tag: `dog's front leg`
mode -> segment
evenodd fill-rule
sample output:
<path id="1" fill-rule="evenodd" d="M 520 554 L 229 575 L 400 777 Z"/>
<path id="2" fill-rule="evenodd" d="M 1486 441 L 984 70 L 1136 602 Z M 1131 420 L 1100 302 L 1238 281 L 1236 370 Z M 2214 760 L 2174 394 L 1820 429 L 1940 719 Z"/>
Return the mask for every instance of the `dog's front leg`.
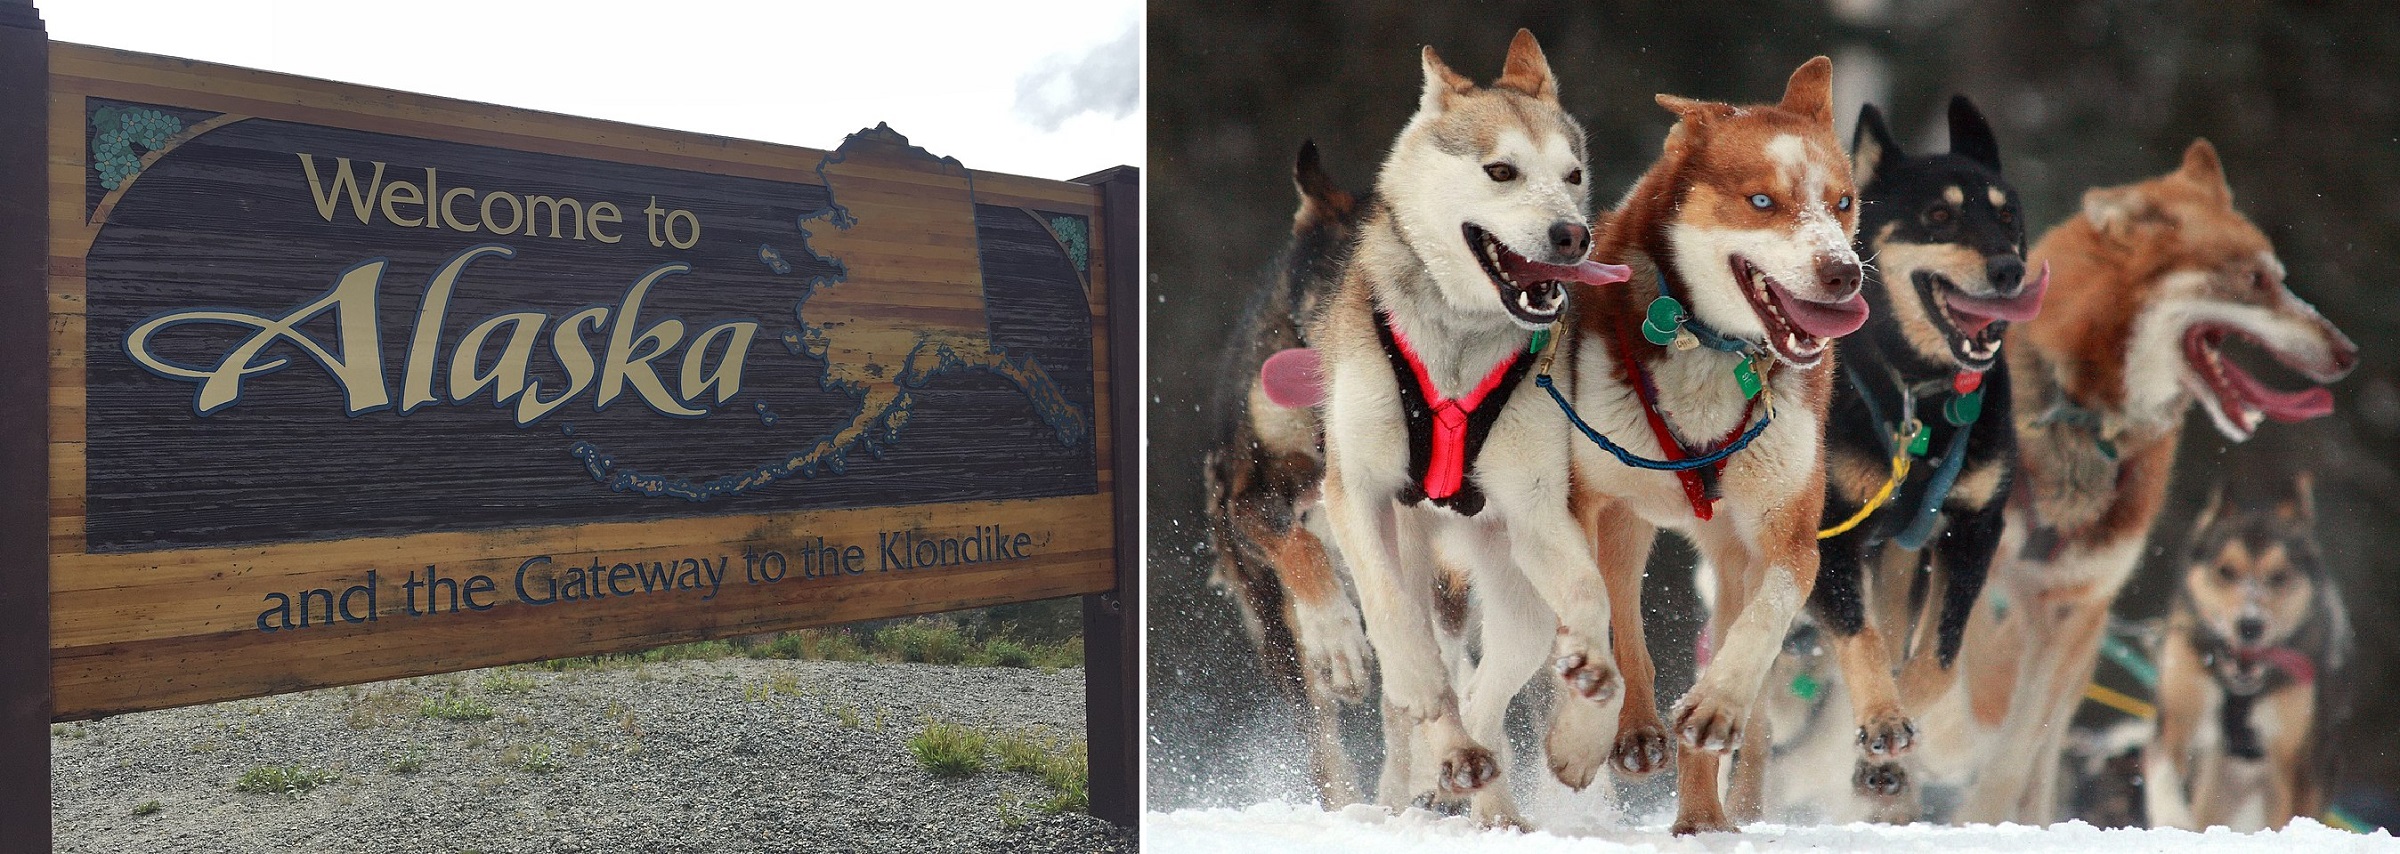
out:
<path id="1" fill-rule="evenodd" d="M 1532 588 L 1559 618 L 1552 650 L 1554 671 L 1561 679 L 1563 689 L 1596 703 L 1607 703 L 1620 692 L 1610 637 L 1609 592 L 1602 580 L 1583 531 L 1568 505 L 1565 460 L 1551 471 L 1522 471 L 1492 493 L 1502 502 L 1510 525 L 1510 555 Z"/>
<path id="2" fill-rule="evenodd" d="M 1800 494 L 1761 513 L 1758 555 L 1746 554 L 1734 532 L 1726 530 L 1701 538 L 1703 557 L 1720 571 L 1718 650 L 1691 690 L 1678 702 L 1671 724 L 1683 747 L 1679 760 L 1679 816 L 1674 829 L 1678 834 L 1731 829 L 1717 800 L 1718 757 L 1741 744 L 1743 726 L 1751 716 L 1766 674 L 1772 667 L 1793 620 L 1812 591 L 1820 562 L 1815 534 L 1823 500 L 1821 480 L 1813 479 Z"/>
<path id="3" fill-rule="evenodd" d="M 1978 509 L 1950 508 L 1945 533 L 1934 543 L 1935 567 L 1943 578 L 1933 649 L 1914 649 L 1901 678 L 1903 703 L 1911 710 L 1927 707 L 1951 690 L 1957 676 L 1956 662 L 1965 640 L 1968 622 L 1979 601 L 2007 524 L 2001 498 L 1996 497 Z"/>
<path id="4" fill-rule="evenodd" d="M 1833 646 L 1853 712 L 1860 762 L 1852 781 L 1861 796 L 1890 799 L 1905 787 L 1905 776 L 1894 763 L 1912 748 L 1918 728 L 1901 709 L 1885 640 L 1871 615 L 1862 564 L 1867 560 L 1871 530 L 1861 526 L 1819 542 L 1820 572 L 1810 597 L 1810 609 L 1833 636 Z"/>
<path id="5" fill-rule="evenodd" d="M 1610 629 L 1618 667 L 1626 685 L 1609 760 L 1619 773 L 1638 779 L 1664 769 L 1674 753 L 1656 701 L 1655 666 L 1648 650 L 1642 610 L 1642 583 L 1658 531 L 1623 503 L 1595 495 L 1578 495 L 1577 510 L 1592 545 L 1611 607 Z M 1552 760 L 1562 782 L 1581 788 L 1568 775 L 1588 781 L 1590 773 L 1579 768 L 1559 768 L 1555 751 Z M 1561 740 L 1560 726 L 1553 722 L 1553 741 Z"/>
<path id="6" fill-rule="evenodd" d="M 1432 600 L 1434 582 L 1429 543 L 1408 509 L 1398 507 L 1384 491 L 1358 488 L 1338 465 L 1326 482 L 1326 499 L 1337 545 L 1349 563 L 1364 611 L 1367 633 L 1382 665 L 1381 680 L 1386 711 L 1412 723 L 1418 740 L 1433 768 L 1436 788 L 1449 796 L 1468 795 L 1494 780 L 1500 769 L 1490 751 L 1475 743 L 1462 726 L 1448 671 L 1434 633 Z M 1391 805 L 1395 793 L 1378 792 L 1379 800 Z"/>
<path id="7" fill-rule="evenodd" d="M 2143 754 L 2143 793 L 2146 818 L 2151 827 L 2174 827 L 2199 831 L 2186 793 L 2188 752 L 2204 709 L 2208 706 L 2206 682 L 2197 656 L 2183 631 L 2170 630 L 2161 654 L 2156 737 Z"/>

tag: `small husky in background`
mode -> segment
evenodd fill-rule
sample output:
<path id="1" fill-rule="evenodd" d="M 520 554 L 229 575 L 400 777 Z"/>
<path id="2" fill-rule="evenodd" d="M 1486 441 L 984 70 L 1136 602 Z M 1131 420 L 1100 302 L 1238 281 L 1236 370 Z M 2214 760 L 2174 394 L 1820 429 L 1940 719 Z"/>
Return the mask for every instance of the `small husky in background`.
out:
<path id="1" fill-rule="evenodd" d="M 2002 178 L 1997 143 L 1986 119 L 1964 96 L 1949 103 L 1950 152 L 1910 156 L 1900 149 L 1874 105 L 1862 106 L 1853 147 L 1853 173 L 1860 186 L 1860 254 L 1876 260 L 1866 288 L 1871 318 L 1861 334 L 1843 339 L 1827 434 L 1827 492 L 1820 539 L 1821 564 L 1809 611 L 1828 634 L 1854 718 L 1859 767 L 1850 777 L 1859 795 L 1886 801 L 1901 796 L 1908 779 L 1898 763 L 1920 737 L 1911 715 L 1951 689 L 1965 628 L 2000 540 L 2015 448 L 2008 367 L 1999 354 L 2009 323 L 2031 319 L 2040 308 L 2047 277 L 2028 274 L 2019 194 Z M 1922 556 L 1884 562 L 1886 547 L 1896 546 Z M 1895 649 L 1905 653 L 1905 673 L 1894 683 Z M 1885 566 L 1902 572 L 1867 574 Z"/>
<path id="2" fill-rule="evenodd" d="M 2151 824 L 2197 830 L 2222 824 L 2241 831 L 2283 827 L 2295 816 L 2317 816 L 2327 804 L 2335 762 L 2328 737 L 2342 715 L 2342 692 L 2352 639 L 2338 591 L 2320 560 L 2315 537 L 2311 475 L 2302 471 L 2293 482 L 2294 495 L 2265 508 L 2227 507 L 2221 487 L 2195 526 L 2186 570 L 2179 584 L 2161 656 L 2156 739 L 2145 758 L 2145 802 Z"/>
<path id="3" fill-rule="evenodd" d="M 1291 702 L 1307 746 L 1311 782 L 1325 807 L 1357 802 L 1356 776 L 1338 738 L 1338 702 L 1360 700 L 1369 682 L 1370 655 L 1358 612 L 1326 547 L 1318 491 L 1323 475 L 1322 431 L 1307 387 L 1319 382 L 1303 363 L 1286 367 L 1281 353 L 1306 346 L 1301 333 L 1333 291 L 1355 235 L 1358 202 L 1324 173 L 1313 141 L 1302 146 L 1293 172 L 1300 203 L 1292 224 L 1292 238 L 1269 280 L 1251 297 L 1241 329 L 1222 358 L 1216 410 L 1218 434 L 1204 464 L 1206 530 L 1217 562 L 1210 582 L 1233 597 L 1269 682 Z M 1269 363 L 1282 369 L 1261 375 Z"/>
<path id="4" fill-rule="evenodd" d="M 1397 138 L 1358 226 L 1359 238 L 1331 302 L 1308 333 L 1326 376 L 1324 500 L 1336 543 L 1357 588 L 1381 678 L 1386 725 L 1387 759 L 1378 800 L 1389 806 L 1472 795 L 1473 814 L 1488 823 L 1521 823 L 1506 784 L 1494 785 L 1508 761 L 1502 723 L 1510 701 L 1546 661 L 1573 702 L 1605 705 L 1620 694 L 1611 652 L 1608 593 L 1567 501 L 1569 454 L 1563 418 L 1527 377 L 1567 302 L 1567 284 L 1609 285 L 1624 280 L 1625 268 L 1585 262 L 1591 243 L 1584 132 L 1560 105 L 1556 82 L 1533 35 L 1518 31 L 1497 82 L 1485 88 L 1450 70 L 1429 46 L 1421 55 L 1424 85 L 1418 110 Z M 1515 630 L 1485 636 L 1480 658 L 1456 691 L 1437 627 L 1437 554 L 1458 561 L 1486 626 Z"/>

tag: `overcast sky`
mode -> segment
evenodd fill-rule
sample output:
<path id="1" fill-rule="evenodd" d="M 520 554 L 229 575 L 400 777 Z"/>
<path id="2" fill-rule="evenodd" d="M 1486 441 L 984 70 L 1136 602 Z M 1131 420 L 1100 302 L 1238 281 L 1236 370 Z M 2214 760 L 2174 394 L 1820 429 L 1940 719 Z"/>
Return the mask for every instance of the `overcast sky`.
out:
<path id="1" fill-rule="evenodd" d="M 972 168 L 1062 179 L 1141 160 L 1140 7 L 1135 0 L 1045 0 L 1041 2 L 783 2 L 748 0 L 36 0 L 52 38 L 456 98 L 818 148 L 833 148 L 849 133 L 884 121 L 935 154 L 955 156 Z"/>

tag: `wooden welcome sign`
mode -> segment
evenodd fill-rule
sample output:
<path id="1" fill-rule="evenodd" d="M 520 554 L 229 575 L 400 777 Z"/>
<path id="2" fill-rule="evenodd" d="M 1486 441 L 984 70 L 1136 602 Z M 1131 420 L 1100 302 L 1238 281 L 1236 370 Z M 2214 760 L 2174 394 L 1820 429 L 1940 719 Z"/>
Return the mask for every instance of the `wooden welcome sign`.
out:
<path id="1" fill-rule="evenodd" d="M 1131 589 L 1117 430 L 1131 309 L 1135 174 L 1123 168 L 1074 184 L 973 171 L 877 126 L 821 151 L 642 128 L 66 44 L 47 44 L 45 191 L 44 361 L 11 363 L 46 380 L 46 542 L 50 717 L 58 720 L 864 619 Z M 1131 650 L 1093 636 L 1094 668 L 1123 662 L 1122 706 L 1132 709 Z M 14 104 L 6 160 L 26 154 Z M 1103 750 L 1095 743 L 1094 806 L 1102 805 Z M 1126 621 L 1121 597 L 1086 610 Z"/>

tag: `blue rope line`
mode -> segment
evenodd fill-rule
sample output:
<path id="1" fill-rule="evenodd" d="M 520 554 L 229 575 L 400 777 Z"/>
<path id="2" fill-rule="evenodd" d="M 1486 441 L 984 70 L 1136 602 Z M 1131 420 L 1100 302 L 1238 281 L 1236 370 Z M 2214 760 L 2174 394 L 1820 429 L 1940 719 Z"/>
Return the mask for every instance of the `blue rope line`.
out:
<path id="1" fill-rule="evenodd" d="M 1658 460 L 1640 456 L 1616 444 L 1587 424 L 1554 385 L 1547 373 L 1537 375 L 1536 383 L 1549 394 L 1572 424 L 1590 440 L 1613 455 L 1622 463 L 1631 467 L 1662 471 L 1684 471 L 1714 464 L 1745 448 L 1771 423 L 1773 415 L 1771 404 L 1758 421 L 1733 442 L 1718 450 L 1702 456 L 1679 461 Z"/>
<path id="2" fill-rule="evenodd" d="M 1942 506 L 1960 473 L 1963 466 L 1963 458 L 1972 426 L 1962 426 L 1957 429 L 1945 451 L 1944 459 L 1928 483 L 1923 501 L 1910 525 L 1893 541 L 1902 548 L 1914 551 L 1922 548 L 1932 533 L 1935 521 L 1940 518 Z"/>

